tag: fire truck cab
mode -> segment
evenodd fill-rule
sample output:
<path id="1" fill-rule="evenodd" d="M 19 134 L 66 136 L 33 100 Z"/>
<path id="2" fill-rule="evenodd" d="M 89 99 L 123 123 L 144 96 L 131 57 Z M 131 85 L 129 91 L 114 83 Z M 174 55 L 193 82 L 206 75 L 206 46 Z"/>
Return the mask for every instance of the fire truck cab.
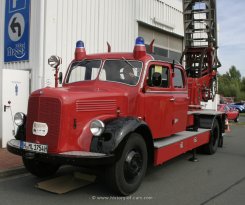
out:
<path id="1" fill-rule="evenodd" d="M 78 42 L 75 54 L 75 58 L 71 63 L 63 80 L 62 87 L 51 88 L 47 87 L 36 91 L 30 94 L 27 117 L 22 113 L 15 114 L 15 122 L 19 127 L 15 139 L 8 142 L 7 148 L 11 152 L 22 156 L 25 167 L 33 174 L 39 177 L 49 176 L 54 174 L 60 166 L 66 164 L 78 166 L 100 167 L 106 167 L 106 179 L 110 186 L 119 194 L 126 195 L 133 193 L 140 185 L 149 164 L 159 165 L 179 155 L 197 148 L 208 154 L 212 154 L 216 152 L 218 146 L 222 146 L 222 134 L 225 130 L 225 114 L 221 112 L 193 109 L 190 105 L 191 94 L 188 89 L 188 80 L 185 69 L 179 64 L 165 57 L 152 54 L 147 54 L 143 38 L 138 37 L 132 53 L 111 53 L 87 55 L 82 41 Z M 60 63 L 61 59 L 53 57 L 49 64 L 57 68 Z M 56 80 L 59 78 L 56 71 Z"/>

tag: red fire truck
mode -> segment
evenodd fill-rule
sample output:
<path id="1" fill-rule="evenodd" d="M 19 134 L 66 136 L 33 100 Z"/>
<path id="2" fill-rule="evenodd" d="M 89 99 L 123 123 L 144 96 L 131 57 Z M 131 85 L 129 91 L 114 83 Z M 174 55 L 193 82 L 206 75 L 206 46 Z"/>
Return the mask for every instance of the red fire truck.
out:
<path id="1" fill-rule="evenodd" d="M 60 58 L 53 56 L 49 59 L 49 64 L 56 69 L 55 79 L 56 83 L 56 88 L 47 87 L 36 91 L 30 94 L 27 117 L 22 113 L 17 113 L 14 118 L 16 123 L 19 127 L 15 139 L 8 142 L 7 147 L 10 152 L 22 156 L 24 164 L 27 170 L 38 177 L 52 176 L 62 164 L 90 167 L 102 167 L 106 169 L 106 180 L 112 189 L 123 196 L 135 192 L 140 185 L 149 164 L 160 165 L 173 158 L 189 151 L 193 151 L 192 160 L 195 160 L 195 150 L 201 151 L 207 154 L 214 154 L 218 147 L 222 147 L 226 116 L 223 112 L 203 110 L 200 105 L 200 101 L 212 99 L 214 95 L 215 80 L 216 74 L 214 52 L 213 46 L 202 48 L 191 48 L 185 51 L 187 65 L 192 67 L 185 70 L 181 64 L 165 57 L 153 54 L 153 52 L 147 53 L 143 37 L 138 37 L 133 52 L 129 53 L 111 53 L 87 55 L 82 41 L 78 41 L 75 54 L 75 58 L 71 63 L 63 80 L 62 87 L 57 86 L 62 77 L 58 75 L 58 67 L 61 62 Z M 197 68 L 197 62 L 187 63 L 203 56 L 202 63 L 203 67 Z"/>
<path id="2" fill-rule="evenodd" d="M 214 154 L 218 146 L 222 146 L 222 134 L 224 130 L 225 114 L 220 112 L 202 110 L 191 104 L 193 99 L 192 92 L 196 87 L 188 86 L 188 81 L 193 80 L 188 78 L 184 69 L 180 64 L 174 63 L 169 59 L 164 57 L 146 53 L 146 49 L 142 38 L 138 38 L 133 53 L 111 53 L 91 55 L 87 55 L 81 41 L 77 43 L 76 57 L 69 67 L 61 88 L 53 88 L 49 87 L 38 90 L 32 93 L 29 100 L 27 117 L 22 113 L 15 114 L 15 122 L 19 127 L 16 138 L 8 142 L 8 151 L 22 156 L 25 167 L 33 174 L 40 177 L 53 175 L 61 165 L 68 164 L 79 166 L 108 166 L 109 182 L 115 190 L 124 195 L 134 192 L 139 186 L 144 176 L 149 163 L 159 165 L 185 152 L 198 148 L 208 154 Z M 53 57 L 49 62 L 56 67 L 60 64 L 60 59 Z"/>

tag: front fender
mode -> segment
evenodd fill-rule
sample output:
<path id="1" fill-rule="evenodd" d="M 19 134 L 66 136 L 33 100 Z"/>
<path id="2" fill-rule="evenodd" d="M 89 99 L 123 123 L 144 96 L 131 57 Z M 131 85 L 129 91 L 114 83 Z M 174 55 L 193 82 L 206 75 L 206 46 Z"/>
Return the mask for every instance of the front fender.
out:
<path id="1" fill-rule="evenodd" d="M 129 133 L 133 132 L 139 127 L 143 125 L 143 126 L 147 126 L 145 122 L 136 118 L 131 117 L 127 117 L 125 118 L 118 118 L 110 121 L 106 123 L 104 132 L 101 136 L 97 137 L 94 136 L 92 140 L 91 147 L 91 152 L 96 152 L 108 154 L 114 152 L 122 141 L 127 137 Z"/>

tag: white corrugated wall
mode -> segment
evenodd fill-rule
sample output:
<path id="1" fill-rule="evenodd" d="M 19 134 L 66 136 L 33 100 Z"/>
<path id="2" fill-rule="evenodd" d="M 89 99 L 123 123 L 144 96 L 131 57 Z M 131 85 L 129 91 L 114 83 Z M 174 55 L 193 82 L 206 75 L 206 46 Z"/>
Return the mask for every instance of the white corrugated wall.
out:
<path id="1" fill-rule="evenodd" d="M 24 62 L 3 64 L 3 43 L 0 42 L 0 68 L 19 69 L 30 69 L 32 72 L 32 90 L 48 85 L 54 85 L 53 72 L 47 62 L 49 57 L 54 54 L 61 56 L 63 60 L 63 64 L 61 68 L 64 73 L 69 63 L 73 58 L 76 41 L 82 39 L 85 43 L 87 53 L 104 52 L 108 49 L 106 44 L 107 40 L 112 46 L 112 51 L 130 51 L 133 49 L 134 41 L 138 33 L 138 21 L 178 35 L 183 36 L 182 3 L 177 0 L 31 0 L 31 11 L 30 42 L 30 62 Z M 0 16 L 0 37 L 1 41 L 4 39 L 4 26 L 5 0 L 0 0 L 0 7 L 1 11 Z"/>
<path id="2" fill-rule="evenodd" d="M 88 53 L 107 52 L 107 41 L 112 45 L 112 51 L 129 51 L 133 49 L 134 40 L 137 34 L 137 24 L 135 14 L 135 1 L 129 0 L 69 0 L 45 0 L 45 34 L 44 57 L 46 61 L 51 55 L 55 54 L 61 56 L 63 60 L 62 70 L 65 71 L 70 61 L 73 59 L 76 41 L 79 40 L 83 40 Z M 44 65 L 46 85 L 53 81 L 52 76 L 52 72 L 47 63 Z"/>
<path id="3" fill-rule="evenodd" d="M 53 73 L 47 63 L 47 59 L 54 54 L 61 56 L 63 60 L 62 71 L 65 71 L 69 63 L 73 58 L 76 40 L 84 40 L 87 53 L 107 52 L 107 47 L 106 42 L 108 41 L 112 47 L 112 51 L 130 51 L 133 49 L 134 41 L 138 33 L 138 25 L 137 20 L 167 31 L 183 36 L 182 3 L 176 0 L 121 0 L 45 0 L 45 28 L 44 63 L 45 85 L 53 84 Z M 169 28 L 168 25 L 173 26 L 173 28 Z M 162 22 L 167 25 L 161 25 Z"/>

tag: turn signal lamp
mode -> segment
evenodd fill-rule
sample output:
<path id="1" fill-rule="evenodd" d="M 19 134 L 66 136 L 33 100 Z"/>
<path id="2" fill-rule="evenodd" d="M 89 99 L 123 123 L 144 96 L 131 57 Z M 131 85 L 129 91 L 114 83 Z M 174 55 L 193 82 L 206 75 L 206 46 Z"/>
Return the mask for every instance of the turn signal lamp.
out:
<path id="1" fill-rule="evenodd" d="M 142 37 L 137 37 L 135 43 L 134 52 L 133 50 L 134 57 L 135 59 L 139 59 L 144 57 L 146 54 L 146 49 L 144 41 L 144 38 Z"/>
<path id="2" fill-rule="evenodd" d="M 86 51 L 84 46 L 84 42 L 82 41 L 77 41 L 76 45 L 75 54 L 75 60 L 79 61 L 83 60 L 86 55 Z"/>

